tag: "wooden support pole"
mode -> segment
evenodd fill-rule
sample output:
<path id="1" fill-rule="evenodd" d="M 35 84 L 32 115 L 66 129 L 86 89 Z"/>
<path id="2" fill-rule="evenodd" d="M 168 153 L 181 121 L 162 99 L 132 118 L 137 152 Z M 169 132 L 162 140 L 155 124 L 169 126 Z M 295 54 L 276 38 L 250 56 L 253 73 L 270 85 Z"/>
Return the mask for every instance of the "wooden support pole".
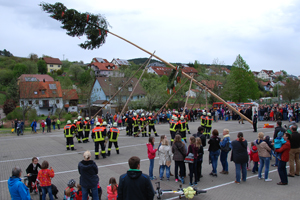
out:
<path id="1" fill-rule="evenodd" d="M 147 67 L 149 64 L 153 55 L 154 55 L 155 51 L 153 53 L 148 60 L 148 61 L 145 68 L 142 73 L 137 82 L 131 93 L 126 102 L 118 118 L 117 119 L 117 123 L 118 121 L 124 112 L 126 107 L 130 100 L 132 95 L 133 95 L 133 94 L 135 90 L 143 75 L 148 68 Z"/>
<path id="2" fill-rule="evenodd" d="M 158 112 L 157 111 L 153 117 L 155 118 L 159 112 L 163 111 L 162 110 L 168 103 L 175 95 L 185 84 L 188 80 L 188 79 L 176 90 L 166 102 L 160 109 Z M 147 124 L 143 127 L 143 130 L 142 128 L 138 134 L 139 135 L 144 129 L 144 128 L 148 126 L 149 122 L 148 120 Z"/>
<path id="3" fill-rule="evenodd" d="M 245 119 L 246 120 L 250 123 L 253 124 L 253 122 L 245 116 L 242 114 L 235 108 L 230 105 L 224 100 L 220 97 L 210 90 L 205 86 L 201 83 L 197 81 L 197 80 L 193 78 L 189 75 L 184 72 L 181 73 L 186 77 L 190 79 L 192 79 L 193 82 L 198 85 L 202 88 L 204 89 L 216 98 L 223 102 L 226 105 L 234 112 L 236 112 L 240 117 Z M 152 54 L 148 51 L 129 41 L 124 38 L 121 37 L 109 31 L 106 31 L 109 33 L 125 41 L 141 50 L 151 55 Z M 155 55 L 153 57 L 157 58 L 158 59 L 174 69 L 176 69 L 177 68 L 168 62 Z"/>
<path id="4" fill-rule="evenodd" d="M 140 67 L 126 82 L 127 83 L 124 83 L 122 87 L 110 98 L 108 102 L 106 102 L 104 106 L 100 109 L 99 109 L 95 115 L 92 117 L 96 118 L 94 117 L 97 116 L 98 113 L 101 112 L 102 109 L 108 104 L 109 104 L 112 99 L 124 88 L 137 73 L 141 68 L 142 70 L 143 65 L 144 67 L 145 65 L 148 61 L 149 60 L 151 60 L 152 56 L 150 56 L 150 58 L 142 65 Z"/>

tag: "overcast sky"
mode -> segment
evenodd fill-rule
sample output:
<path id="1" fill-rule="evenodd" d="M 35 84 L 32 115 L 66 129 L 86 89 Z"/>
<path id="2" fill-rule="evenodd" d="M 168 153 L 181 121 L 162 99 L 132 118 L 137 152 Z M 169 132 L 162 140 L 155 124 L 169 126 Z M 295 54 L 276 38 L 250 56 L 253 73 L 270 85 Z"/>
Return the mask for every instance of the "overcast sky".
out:
<path id="1" fill-rule="evenodd" d="M 189 63 L 197 60 L 201 63 L 211 64 L 215 58 L 227 65 L 232 65 L 238 54 L 242 56 L 252 71 L 259 71 L 263 69 L 278 71 L 282 69 L 293 75 L 300 75 L 299 59 L 300 45 L 300 17 L 299 13 L 300 1 L 292 0 L 254 0 L 250 1 L 232 0 L 218 0 L 206 1 L 192 0 L 186 1 L 154 0 L 150 1 L 122 0 L 62 0 L 66 7 L 75 9 L 81 12 L 89 12 L 104 15 L 111 26 L 110 31 L 134 43 L 151 52 L 156 51 L 156 55 L 165 60 L 171 62 Z M 105 44 L 98 49 L 90 50 L 84 50 L 77 45 L 84 42 L 84 38 L 71 37 L 66 35 L 66 31 L 60 28 L 61 24 L 42 11 L 38 4 L 42 1 L 36 0 L 0 0 L 0 16 L 1 22 L 0 41 L 0 50 L 7 49 L 16 56 L 26 57 L 31 53 L 35 53 L 39 56 L 46 55 L 61 59 L 65 58 L 71 61 L 83 61 L 87 63 L 91 61 L 93 57 L 101 57 L 110 61 L 114 58 L 127 59 L 149 57 L 149 55 L 127 43 L 109 34 Z M 48 0 L 44 2 L 53 3 L 57 1 Z"/>

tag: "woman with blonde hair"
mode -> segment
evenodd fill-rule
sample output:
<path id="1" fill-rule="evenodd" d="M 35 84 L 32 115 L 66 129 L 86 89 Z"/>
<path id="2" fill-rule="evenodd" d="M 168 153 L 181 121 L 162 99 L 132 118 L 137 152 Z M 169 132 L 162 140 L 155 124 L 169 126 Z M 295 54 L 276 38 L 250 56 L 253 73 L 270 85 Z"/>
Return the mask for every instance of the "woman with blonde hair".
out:
<path id="1" fill-rule="evenodd" d="M 227 159 L 229 151 L 231 151 L 226 147 L 232 148 L 230 138 L 229 131 L 228 129 L 224 129 L 223 132 L 223 138 L 220 143 L 221 150 L 220 159 L 223 169 L 220 173 L 223 174 L 228 174 L 228 163 Z"/>
<path id="2" fill-rule="evenodd" d="M 259 164 L 258 175 L 258 179 L 260 179 L 262 178 L 261 175 L 263 167 L 265 166 L 265 174 L 264 172 L 265 181 L 269 182 L 273 180 L 268 178 L 270 162 L 270 155 L 271 149 L 265 141 L 263 141 L 264 139 L 264 134 L 263 132 L 259 132 L 258 134 L 258 138 L 255 143 L 256 147 L 257 146 L 259 158 L 260 166 Z"/>
<path id="3" fill-rule="evenodd" d="M 166 168 L 166 176 L 168 181 L 169 181 L 170 175 L 170 170 L 171 162 L 173 155 L 171 149 L 172 148 L 168 145 L 168 141 L 169 140 L 165 139 L 163 141 L 162 139 L 161 146 L 159 148 L 159 156 L 160 174 L 160 180 L 164 179 L 163 178 L 164 171 Z"/>
<path id="4" fill-rule="evenodd" d="M 91 190 L 93 199 L 98 199 L 98 188 L 97 188 L 99 180 L 98 173 L 98 168 L 96 164 L 93 160 L 90 160 L 91 156 L 91 155 L 90 151 L 85 151 L 83 155 L 84 158 L 85 159 L 78 163 L 78 169 L 80 176 L 80 183 L 82 190 L 82 199 L 87 199 L 89 190 Z"/>

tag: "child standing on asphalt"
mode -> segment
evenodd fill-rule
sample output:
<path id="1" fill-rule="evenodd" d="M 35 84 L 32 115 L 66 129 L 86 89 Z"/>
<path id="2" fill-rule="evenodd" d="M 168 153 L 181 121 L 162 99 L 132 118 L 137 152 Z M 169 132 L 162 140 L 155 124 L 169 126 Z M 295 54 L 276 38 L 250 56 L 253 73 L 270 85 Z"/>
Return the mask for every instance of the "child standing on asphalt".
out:
<path id="1" fill-rule="evenodd" d="M 109 181 L 109 185 L 107 187 L 108 200 L 117 200 L 118 192 L 117 194 L 118 186 L 116 182 L 116 179 L 113 177 L 111 177 Z"/>
<path id="2" fill-rule="evenodd" d="M 254 165 L 252 171 L 253 174 L 257 172 L 258 172 L 258 165 L 259 159 L 257 147 L 255 146 L 254 142 L 251 142 L 251 147 L 249 155 L 250 155 L 250 163 L 252 160 Z"/>
<path id="3" fill-rule="evenodd" d="M 154 160 L 154 157 L 155 159 L 157 149 L 154 149 L 154 145 L 155 139 L 154 137 L 149 137 L 149 143 L 145 144 L 147 145 L 147 149 L 148 157 L 150 161 L 149 170 L 149 176 L 151 180 L 156 180 L 156 178 L 157 177 L 153 176 Z"/>

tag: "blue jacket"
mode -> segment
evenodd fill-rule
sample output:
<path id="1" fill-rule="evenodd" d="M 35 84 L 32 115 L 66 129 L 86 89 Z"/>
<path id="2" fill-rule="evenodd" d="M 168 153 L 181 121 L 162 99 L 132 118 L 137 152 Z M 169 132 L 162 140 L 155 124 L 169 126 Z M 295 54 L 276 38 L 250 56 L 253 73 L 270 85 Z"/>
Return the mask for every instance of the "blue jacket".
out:
<path id="1" fill-rule="evenodd" d="M 9 191 L 11 195 L 11 199 L 14 200 L 31 200 L 31 199 L 30 195 L 29 190 L 22 181 L 21 178 L 13 176 L 11 177 L 10 177 L 8 181 L 8 185 Z"/>
<path id="2" fill-rule="evenodd" d="M 229 146 L 232 150 L 231 140 L 230 142 L 230 137 L 224 137 L 224 138 L 220 143 L 220 147 L 225 147 L 228 142 L 229 142 Z"/>

